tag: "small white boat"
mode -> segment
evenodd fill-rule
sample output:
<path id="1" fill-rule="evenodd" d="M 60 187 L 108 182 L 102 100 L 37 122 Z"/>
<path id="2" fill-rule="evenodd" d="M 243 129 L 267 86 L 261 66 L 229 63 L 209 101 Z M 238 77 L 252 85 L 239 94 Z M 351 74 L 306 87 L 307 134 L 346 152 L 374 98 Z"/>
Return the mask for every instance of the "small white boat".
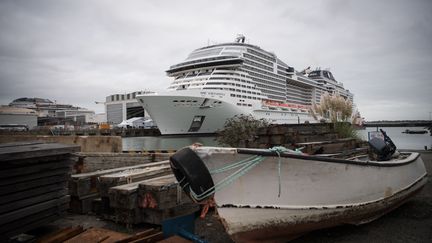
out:
<path id="1" fill-rule="evenodd" d="M 221 148 L 213 147 L 189 147 L 181 150 L 171 157 L 171 166 L 177 179 L 184 189 L 197 203 L 206 204 L 214 202 L 217 207 L 217 212 L 228 234 L 237 242 L 283 242 L 313 230 L 345 224 L 361 224 L 369 222 L 398 207 L 419 191 L 426 183 L 426 170 L 419 153 L 402 153 L 387 161 L 370 161 L 366 155 L 347 159 L 338 159 L 320 156 L 310 156 L 289 151 L 262 149 Z"/>

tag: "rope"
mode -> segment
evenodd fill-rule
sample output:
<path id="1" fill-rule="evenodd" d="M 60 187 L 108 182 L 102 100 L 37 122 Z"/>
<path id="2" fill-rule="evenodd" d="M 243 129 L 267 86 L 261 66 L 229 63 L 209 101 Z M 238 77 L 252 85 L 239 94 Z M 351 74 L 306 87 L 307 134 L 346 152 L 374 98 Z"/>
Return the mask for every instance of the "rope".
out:
<path id="1" fill-rule="evenodd" d="M 196 201 L 200 201 L 212 195 L 216 192 L 220 190 L 245 174 L 259 163 L 265 159 L 261 156 L 253 156 L 253 157 L 240 161 L 212 171 L 213 174 L 222 172 L 242 166 L 242 167 L 230 175 L 226 177 L 217 183 L 212 187 L 200 194 L 196 194 L 193 189 L 189 187 L 191 197 Z"/>
<path id="2" fill-rule="evenodd" d="M 259 157 L 261 157 L 262 156 L 255 155 L 255 156 L 233 163 L 220 168 L 216 169 L 210 171 L 210 174 L 215 174 L 224 172 L 241 166 L 245 164 L 250 163 L 250 161 Z"/>
<path id="3" fill-rule="evenodd" d="M 210 174 L 215 174 L 225 172 L 233 169 L 240 168 L 234 172 L 221 180 L 212 187 L 208 189 L 200 194 L 196 194 L 187 182 L 183 187 L 189 186 L 190 196 L 196 201 L 200 201 L 214 194 L 218 191 L 230 184 L 237 179 L 244 175 L 258 164 L 264 160 L 264 156 L 256 155 L 237 162 L 229 164 L 220 168 L 215 169 L 210 171 Z M 282 160 L 281 153 L 287 152 L 294 153 L 302 153 L 299 149 L 291 150 L 281 146 L 277 146 L 269 149 L 269 151 L 275 152 L 278 156 L 278 198 L 281 194 L 281 166 Z M 186 178 L 184 178 L 180 181 L 182 181 Z"/>
<path id="4" fill-rule="evenodd" d="M 277 146 L 277 147 L 270 148 L 269 150 L 275 152 L 278 156 L 278 197 L 280 197 L 281 193 L 281 158 L 280 153 L 283 152 L 289 151 L 290 150 L 286 148 L 281 146 Z"/>

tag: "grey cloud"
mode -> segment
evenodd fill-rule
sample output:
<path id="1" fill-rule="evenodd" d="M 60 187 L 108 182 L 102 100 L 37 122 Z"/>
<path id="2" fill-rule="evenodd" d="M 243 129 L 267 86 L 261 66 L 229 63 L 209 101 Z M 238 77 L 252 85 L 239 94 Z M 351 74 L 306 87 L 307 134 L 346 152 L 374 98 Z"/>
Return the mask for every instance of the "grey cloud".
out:
<path id="1" fill-rule="evenodd" d="M 24 96 L 36 96 L 79 105 L 102 111 L 102 106 L 93 104 L 95 100 L 104 100 L 106 95 L 145 89 L 160 91 L 171 83 L 164 73 L 170 66 L 185 59 L 190 52 L 209 43 L 232 41 L 236 34 L 244 33 L 251 43 L 274 52 L 288 64 L 298 69 L 310 66 L 330 67 L 337 79 L 355 94 L 356 101 L 362 114 L 369 120 L 388 119 L 427 119 L 431 104 L 432 29 L 432 5 L 430 1 L 356 1 L 334 0 L 308 2 L 279 0 L 268 1 L 196 1 L 23 1 L 0 1 L 0 4 L 0 100 L 0 104 L 6 104 L 16 98 Z"/>

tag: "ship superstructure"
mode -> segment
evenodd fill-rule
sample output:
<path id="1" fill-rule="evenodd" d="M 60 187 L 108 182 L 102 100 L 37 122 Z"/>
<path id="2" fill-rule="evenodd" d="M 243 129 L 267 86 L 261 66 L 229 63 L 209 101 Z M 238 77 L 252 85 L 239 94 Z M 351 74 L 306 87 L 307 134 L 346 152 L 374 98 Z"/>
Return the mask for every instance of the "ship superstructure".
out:
<path id="1" fill-rule="evenodd" d="M 313 104 L 319 103 L 321 95 L 326 92 L 333 94 L 337 93 L 352 100 L 353 95 L 343 88 L 342 84 L 336 81 L 329 70 L 317 70 L 310 72 L 299 72 L 279 59 L 275 54 L 264 50 L 257 46 L 245 43 L 245 36 L 239 36 L 235 42 L 208 46 L 194 50 L 184 61 L 172 66 L 165 72 L 174 79 L 166 93 L 140 95 L 137 98 L 157 124 L 162 134 L 213 133 L 222 128 L 226 119 L 240 114 L 251 115 L 258 119 L 262 118 L 266 119 L 271 123 L 294 123 L 317 122 L 310 113 L 310 109 Z"/>

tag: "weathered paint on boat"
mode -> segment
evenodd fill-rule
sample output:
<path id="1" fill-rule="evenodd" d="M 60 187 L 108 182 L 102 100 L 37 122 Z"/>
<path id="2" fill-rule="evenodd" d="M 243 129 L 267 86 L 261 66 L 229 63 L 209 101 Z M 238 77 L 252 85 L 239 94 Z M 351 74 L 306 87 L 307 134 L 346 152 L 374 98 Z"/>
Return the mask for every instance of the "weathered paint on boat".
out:
<path id="1" fill-rule="evenodd" d="M 194 149 L 201 158 L 209 170 L 220 168 L 230 163 L 245 159 L 255 154 L 264 155 L 265 159 L 245 174 L 215 193 L 214 197 L 217 207 L 217 212 L 227 231 L 236 242 L 267 241 L 285 241 L 309 231 L 344 224 L 360 224 L 368 222 L 399 206 L 422 188 L 426 182 L 426 172 L 423 162 L 418 153 L 402 153 L 401 158 L 382 162 L 363 160 L 347 160 L 283 153 L 280 157 L 274 152 L 266 150 L 248 149 L 228 149 L 201 147 Z M 216 183 L 229 175 L 232 171 L 221 173 L 213 174 L 212 179 Z M 280 179 L 278 169 L 280 162 Z M 279 183 L 281 189 L 279 197 Z"/>

